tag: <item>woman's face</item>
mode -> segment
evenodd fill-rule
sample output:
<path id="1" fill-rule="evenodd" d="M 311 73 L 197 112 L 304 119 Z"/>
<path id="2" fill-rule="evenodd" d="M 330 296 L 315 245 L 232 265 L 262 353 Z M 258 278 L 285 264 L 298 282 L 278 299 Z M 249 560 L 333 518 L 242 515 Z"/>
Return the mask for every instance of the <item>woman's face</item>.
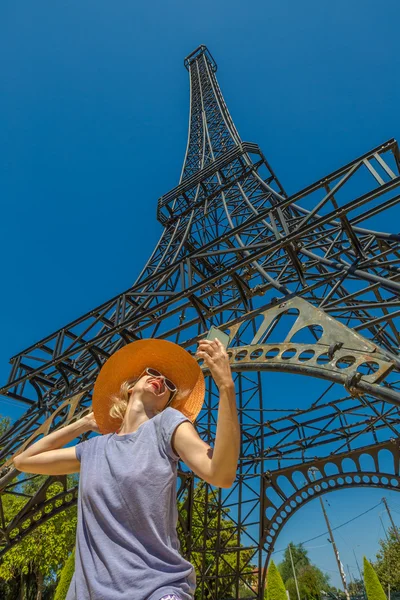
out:
<path id="1" fill-rule="evenodd" d="M 135 383 L 131 389 L 131 393 L 139 393 L 144 404 L 151 408 L 158 410 L 162 410 L 168 402 L 172 392 L 166 387 L 164 379 L 162 376 L 158 377 L 145 374 Z"/>

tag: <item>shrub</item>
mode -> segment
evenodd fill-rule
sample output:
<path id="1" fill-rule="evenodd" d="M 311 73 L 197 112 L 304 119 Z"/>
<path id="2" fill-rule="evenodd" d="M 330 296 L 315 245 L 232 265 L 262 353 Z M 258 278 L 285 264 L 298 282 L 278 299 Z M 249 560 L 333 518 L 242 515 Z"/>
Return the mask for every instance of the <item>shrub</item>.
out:
<path id="1" fill-rule="evenodd" d="M 278 569 L 272 560 L 268 569 L 267 578 L 267 593 L 266 600 L 287 600 L 287 596 L 285 587 L 281 576 Z"/>
<path id="2" fill-rule="evenodd" d="M 65 600 L 71 581 L 72 577 L 74 573 L 75 563 L 75 550 L 73 550 L 67 560 L 62 570 L 61 570 L 59 582 L 57 586 L 56 591 L 54 596 L 54 600 Z"/>
<path id="3" fill-rule="evenodd" d="M 377 575 L 370 562 L 364 557 L 364 581 L 368 600 L 387 600 L 386 596 L 382 587 L 380 583 Z"/>

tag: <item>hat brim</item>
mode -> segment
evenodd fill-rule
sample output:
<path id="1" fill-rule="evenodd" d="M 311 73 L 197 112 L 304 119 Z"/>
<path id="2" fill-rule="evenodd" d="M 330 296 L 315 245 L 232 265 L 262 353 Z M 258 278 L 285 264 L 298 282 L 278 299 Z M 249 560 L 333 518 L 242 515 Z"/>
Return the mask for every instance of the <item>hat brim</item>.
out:
<path id="1" fill-rule="evenodd" d="M 120 420 L 111 417 L 109 413 L 112 403 L 112 397 L 120 392 L 121 384 L 125 381 L 139 377 L 148 366 L 158 370 L 166 377 L 172 380 L 179 389 L 170 406 L 180 411 L 193 422 L 199 413 L 204 402 L 205 386 L 204 377 L 202 371 L 194 357 L 178 345 L 169 341 L 150 338 L 136 341 L 125 346 L 113 354 L 101 368 L 94 387 L 92 404 L 95 418 L 101 434 L 115 432 L 120 426 Z"/>

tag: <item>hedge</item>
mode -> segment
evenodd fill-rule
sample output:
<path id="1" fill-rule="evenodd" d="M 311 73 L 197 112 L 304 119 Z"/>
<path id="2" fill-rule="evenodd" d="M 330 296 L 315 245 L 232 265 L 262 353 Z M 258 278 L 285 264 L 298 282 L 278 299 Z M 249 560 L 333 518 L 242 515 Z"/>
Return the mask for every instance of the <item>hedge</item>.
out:
<path id="1" fill-rule="evenodd" d="M 368 600 L 387 600 L 386 595 L 380 583 L 377 575 L 370 562 L 364 556 L 364 581 Z"/>
<path id="2" fill-rule="evenodd" d="M 267 593 L 266 600 L 287 600 L 287 595 L 285 587 L 281 576 L 279 571 L 275 565 L 272 560 L 268 569 L 267 578 Z"/>
<path id="3" fill-rule="evenodd" d="M 71 553 L 66 562 L 61 572 L 60 577 L 53 600 L 65 600 L 68 592 L 72 577 L 74 573 L 75 565 L 75 548 Z"/>

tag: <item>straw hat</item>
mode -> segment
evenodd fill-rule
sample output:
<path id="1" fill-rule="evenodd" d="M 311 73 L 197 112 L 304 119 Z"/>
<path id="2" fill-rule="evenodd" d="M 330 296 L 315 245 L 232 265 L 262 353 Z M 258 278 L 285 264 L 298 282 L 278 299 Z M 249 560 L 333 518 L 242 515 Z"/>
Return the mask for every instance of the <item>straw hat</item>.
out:
<path id="1" fill-rule="evenodd" d="M 170 406 L 180 411 L 193 422 L 196 418 L 200 411 L 204 400 L 205 388 L 203 373 L 194 357 L 188 352 L 173 342 L 157 339 L 144 339 L 130 343 L 113 354 L 106 362 L 101 369 L 94 386 L 92 406 L 95 418 L 100 430 L 103 434 L 117 431 L 121 424 L 119 420 L 110 417 L 109 412 L 112 402 L 112 396 L 119 393 L 121 384 L 125 381 L 139 377 L 147 367 L 155 368 L 166 377 L 172 380 L 178 389 Z"/>

